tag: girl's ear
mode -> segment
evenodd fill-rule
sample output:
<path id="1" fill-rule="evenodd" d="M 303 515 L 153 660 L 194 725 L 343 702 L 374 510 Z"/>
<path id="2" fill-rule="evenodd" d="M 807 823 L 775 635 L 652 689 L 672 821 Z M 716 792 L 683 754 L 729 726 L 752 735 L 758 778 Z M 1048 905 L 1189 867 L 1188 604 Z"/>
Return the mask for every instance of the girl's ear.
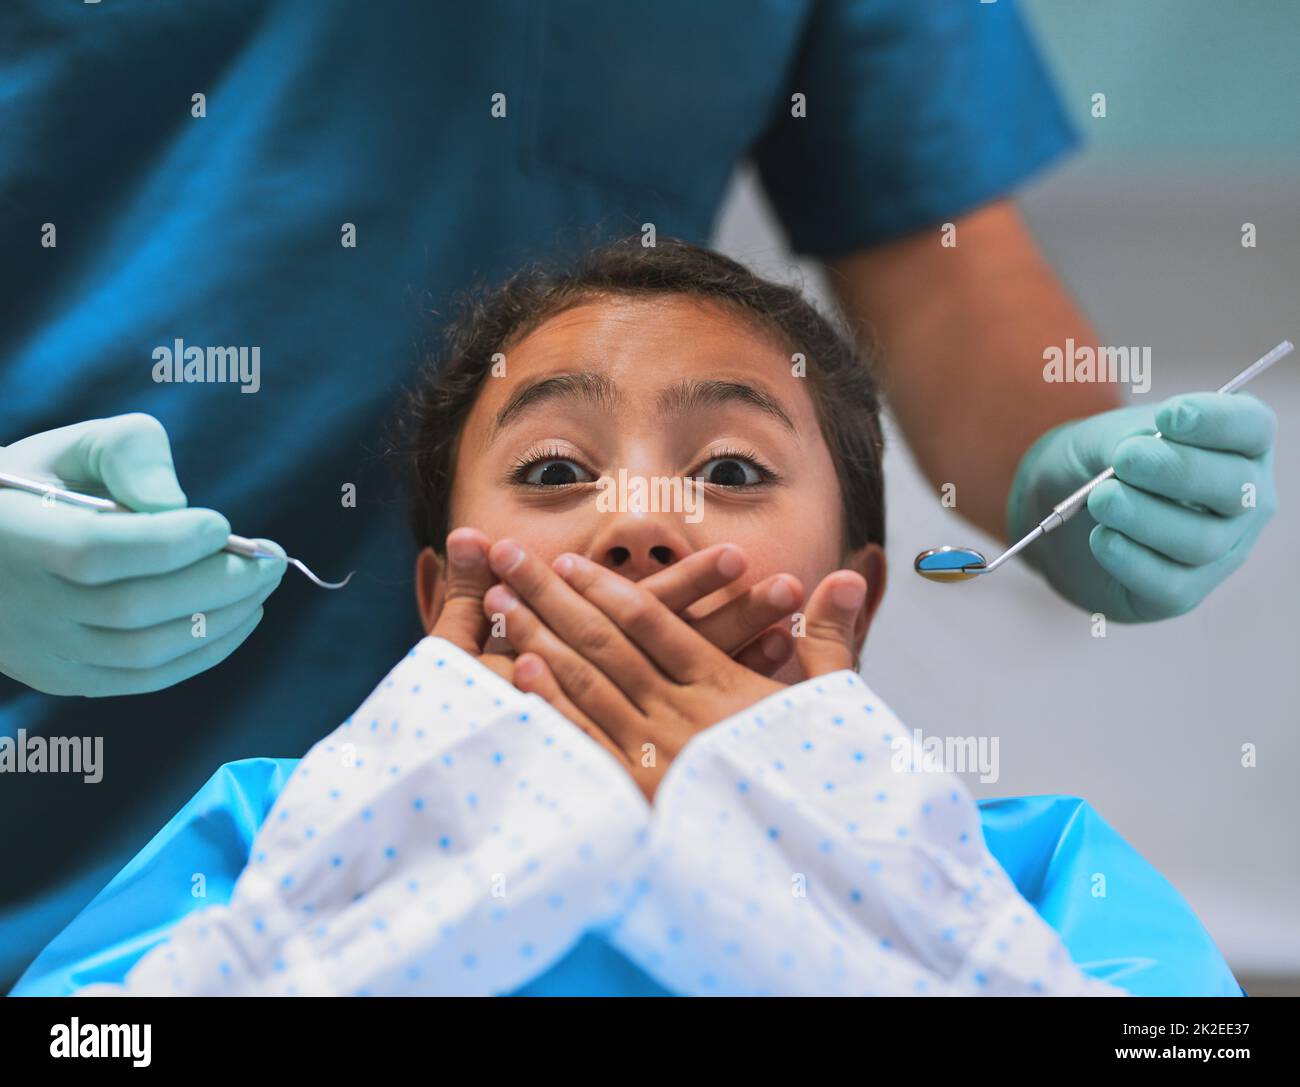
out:
<path id="1" fill-rule="evenodd" d="M 879 544 L 871 543 L 851 553 L 842 564 L 842 568 L 853 570 L 863 576 L 867 584 L 867 596 L 855 626 L 854 639 L 855 654 L 860 655 L 871 623 L 883 598 L 887 581 L 887 562 L 884 550 Z"/>
<path id="2" fill-rule="evenodd" d="M 446 593 L 445 560 L 437 555 L 431 547 L 425 547 L 416 558 L 415 582 L 417 603 L 420 613 L 422 625 L 426 634 L 431 633 L 442 611 Z"/>

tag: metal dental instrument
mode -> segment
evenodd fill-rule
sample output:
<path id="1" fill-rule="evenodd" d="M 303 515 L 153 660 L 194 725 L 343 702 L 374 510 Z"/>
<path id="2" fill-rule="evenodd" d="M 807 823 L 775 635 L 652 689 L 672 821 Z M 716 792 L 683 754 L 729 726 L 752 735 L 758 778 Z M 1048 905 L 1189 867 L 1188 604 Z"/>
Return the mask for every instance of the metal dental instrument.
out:
<path id="1" fill-rule="evenodd" d="M 1063 525 L 1083 507 L 1094 488 L 1115 475 L 1114 467 L 1109 467 L 1064 499 L 1030 532 L 989 564 L 979 551 L 971 548 L 944 546 L 929 549 L 918 554 L 914 562 L 916 572 L 927 579 L 937 581 L 964 581 L 994 571 L 1038 538 Z M 1233 393 L 1293 351 L 1293 343 L 1284 340 L 1263 356 L 1248 366 L 1216 391 L 1220 393 Z M 1163 435 L 1157 430 L 1153 436 L 1160 439 Z"/>
<path id="2" fill-rule="evenodd" d="M 75 492 L 53 483 L 49 483 L 0 472 L 0 486 L 21 490 L 40 496 L 51 496 L 56 500 L 78 507 L 101 512 L 131 513 L 136 512 L 110 499 Z M 250 559 L 266 558 L 280 560 L 282 556 L 261 548 L 254 540 L 231 533 L 223 550 Z M 354 572 L 347 575 L 341 582 L 324 581 L 312 572 L 301 560 L 287 556 L 283 559 L 295 567 L 317 586 L 331 590 L 343 588 L 351 579 Z"/>

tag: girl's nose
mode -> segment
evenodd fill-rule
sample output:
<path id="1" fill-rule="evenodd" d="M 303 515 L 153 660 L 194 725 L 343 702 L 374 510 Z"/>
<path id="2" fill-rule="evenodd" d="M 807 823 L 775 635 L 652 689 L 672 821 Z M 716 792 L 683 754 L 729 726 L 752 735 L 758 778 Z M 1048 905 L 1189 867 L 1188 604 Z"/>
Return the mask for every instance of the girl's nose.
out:
<path id="1" fill-rule="evenodd" d="M 679 526 L 681 516 L 669 514 L 616 513 L 607 515 L 610 523 L 594 539 L 588 557 L 632 580 L 639 580 L 662 570 L 685 557 L 692 550 Z"/>

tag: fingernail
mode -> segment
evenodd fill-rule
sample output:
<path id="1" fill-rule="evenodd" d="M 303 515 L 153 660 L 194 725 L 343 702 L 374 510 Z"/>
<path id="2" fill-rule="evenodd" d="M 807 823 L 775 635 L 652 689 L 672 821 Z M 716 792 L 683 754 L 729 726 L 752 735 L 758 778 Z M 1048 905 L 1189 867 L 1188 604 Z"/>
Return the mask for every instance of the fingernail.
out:
<path id="1" fill-rule="evenodd" d="M 541 663 L 536 657 L 524 656 L 517 661 L 515 667 L 515 676 L 516 680 L 530 681 L 539 677 L 542 671 Z"/>
<path id="2" fill-rule="evenodd" d="M 523 551 L 514 541 L 504 540 L 495 545 L 490 554 L 492 569 L 499 574 L 506 574 L 515 568 L 523 558 Z"/>
<path id="3" fill-rule="evenodd" d="M 744 570 L 745 564 L 743 554 L 735 547 L 726 547 L 717 557 L 716 568 L 721 575 L 729 580 L 736 579 Z"/>
<path id="4" fill-rule="evenodd" d="M 572 556 L 568 554 L 561 554 L 552 564 L 553 568 L 562 578 L 566 578 L 573 572 L 575 564 Z"/>
<path id="5" fill-rule="evenodd" d="M 779 609 L 786 610 L 794 606 L 795 594 L 793 589 L 788 582 L 783 579 L 779 579 L 770 586 L 767 595 L 768 602 Z"/>
<path id="6" fill-rule="evenodd" d="M 860 581 L 855 580 L 851 582 L 836 583 L 831 592 L 832 601 L 839 607 L 846 610 L 855 610 L 861 606 L 865 598 L 866 586 Z"/>
<path id="7" fill-rule="evenodd" d="M 762 652 L 769 660 L 778 661 L 784 658 L 787 654 L 787 645 L 785 640 L 780 634 L 770 633 L 762 641 Z"/>
<path id="8" fill-rule="evenodd" d="M 485 557 L 481 543 L 473 537 L 453 535 L 447 539 L 447 549 L 450 560 L 453 564 L 460 566 L 480 566 L 485 562 Z"/>
<path id="9" fill-rule="evenodd" d="M 518 599 L 510 590 L 503 586 L 499 585 L 489 590 L 484 599 L 490 610 L 507 613 L 512 611 L 518 606 Z"/>

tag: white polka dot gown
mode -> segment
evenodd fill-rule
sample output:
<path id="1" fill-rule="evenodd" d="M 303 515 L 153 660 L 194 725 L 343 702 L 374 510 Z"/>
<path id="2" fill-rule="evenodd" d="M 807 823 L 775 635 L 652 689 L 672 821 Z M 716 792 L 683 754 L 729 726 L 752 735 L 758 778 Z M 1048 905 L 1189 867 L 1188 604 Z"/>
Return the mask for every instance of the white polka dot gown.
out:
<path id="1" fill-rule="evenodd" d="M 416 645 L 347 721 L 310 749 L 266 818 L 229 902 L 191 913 L 117 985 L 88 986 L 81 993 L 318 995 L 508 993 L 552 967 L 588 929 L 603 928 L 613 944 L 669 988 L 682 994 L 1119 994 L 1077 970 L 1056 933 L 1026 903 L 984 845 L 976 805 L 959 779 L 947 773 L 902 773 L 890 768 L 903 727 L 855 674 L 843 671 L 787 689 L 702 732 L 677 756 L 650 806 L 616 759 L 536 696 L 523 694 L 453 645 L 430 636 Z"/>

